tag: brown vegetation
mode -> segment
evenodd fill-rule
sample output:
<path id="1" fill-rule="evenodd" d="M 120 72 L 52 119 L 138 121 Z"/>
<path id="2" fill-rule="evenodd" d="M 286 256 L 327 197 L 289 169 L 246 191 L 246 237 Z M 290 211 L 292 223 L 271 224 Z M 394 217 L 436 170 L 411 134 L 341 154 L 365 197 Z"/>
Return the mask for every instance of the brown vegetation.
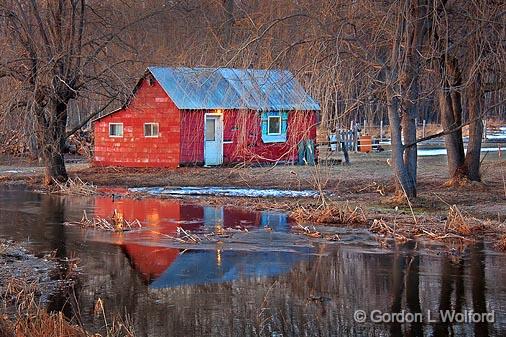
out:
<path id="1" fill-rule="evenodd" d="M 37 286 L 34 284 L 28 284 L 24 281 L 20 279 L 12 279 L 7 286 L 5 292 L 1 295 L 4 300 L 12 301 L 16 309 L 16 313 L 9 315 L 0 313 L 0 333 L 2 337 L 89 337 L 134 337 L 135 335 L 130 322 L 119 319 L 115 317 L 110 325 L 108 325 L 102 305 L 100 314 L 104 315 L 106 330 L 104 334 L 92 333 L 86 331 L 84 327 L 78 324 L 73 323 L 60 312 L 48 312 L 44 307 L 39 305 L 37 301 Z"/>
<path id="2" fill-rule="evenodd" d="M 342 203 L 334 202 L 324 203 L 316 206 L 312 205 L 303 206 L 299 206 L 290 212 L 290 217 L 298 223 L 301 224 L 313 223 L 318 224 L 349 225 L 363 225 L 367 223 L 367 217 L 363 209 L 357 206 L 352 207 L 349 202 Z"/>
<path id="3" fill-rule="evenodd" d="M 53 193 L 72 195 L 93 195 L 97 193 L 97 189 L 95 185 L 82 181 L 77 175 L 76 177 L 67 179 L 65 182 L 60 182 L 55 179 L 53 186 L 49 187 L 49 191 Z"/>
<path id="4" fill-rule="evenodd" d="M 99 313 L 104 318 L 105 329 L 103 334 L 88 332 L 82 325 L 74 323 L 69 317 L 65 317 L 61 311 L 50 312 L 46 310 L 45 305 L 40 300 L 41 293 L 46 290 L 41 289 L 39 281 L 24 277 L 2 279 L 2 287 L 0 287 L 0 298 L 4 304 L 0 307 L 0 336 L 5 337 L 97 337 L 101 336 L 108 337 L 135 337 L 131 322 L 124 320 L 117 316 L 112 318 L 112 322 L 108 322 L 103 309 L 103 304 Z"/>
<path id="5" fill-rule="evenodd" d="M 497 241 L 496 246 L 497 248 L 501 250 L 506 251 L 506 235 L 504 235 Z"/>
<path id="6" fill-rule="evenodd" d="M 107 219 L 97 216 L 96 216 L 91 219 L 88 218 L 86 211 L 83 211 L 83 216 L 80 221 L 72 222 L 66 222 L 63 224 L 71 226 L 74 225 L 79 226 L 85 228 L 116 232 L 122 232 L 143 227 L 139 220 L 136 219 L 129 221 L 123 218 L 123 216 L 115 210 L 111 218 Z"/>

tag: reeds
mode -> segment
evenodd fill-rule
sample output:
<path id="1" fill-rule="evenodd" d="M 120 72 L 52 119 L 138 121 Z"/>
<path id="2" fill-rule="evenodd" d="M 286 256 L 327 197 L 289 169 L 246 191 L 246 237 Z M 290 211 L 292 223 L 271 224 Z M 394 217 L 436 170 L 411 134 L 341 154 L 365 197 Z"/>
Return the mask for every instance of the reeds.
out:
<path id="1" fill-rule="evenodd" d="M 8 283 L 2 290 L 1 297 L 5 304 L 9 303 L 15 307 L 15 313 L 9 315 L 0 310 L 0 336 L 5 337 L 97 337 L 101 336 L 108 337 L 134 337 L 135 333 L 132 324 L 128 318 L 124 319 L 114 316 L 111 323 L 108 323 L 103 308 L 103 303 L 101 306 L 101 311 L 105 324 L 104 335 L 89 332 L 81 325 L 72 323 L 61 311 L 55 312 L 48 312 L 37 300 L 40 292 L 36 283 L 30 283 L 20 279 L 11 279 Z"/>
<path id="2" fill-rule="evenodd" d="M 247 228 L 235 227 L 237 228 L 224 228 L 220 226 L 216 226 L 213 232 L 208 233 L 204 233 L 200 235 L 191 232 L 191 231 L 183 229 L 182 227 L 177 227 L 176 236 L 174 236 L 154 231 L 152 232 L 171 240 L 176 241 L 180 243 L 187 244 L 198 244 L 202 242 L 217 242 L 221 239 L 229 237 L 234 233 L 244 233 L 249 232 Z"/>
<path id="3" fill-rule="evenodd" d="M 497 241 L 496 245 L 495 245 L 497 249 L 504 251 L 506 251 L 506 235 L 502 235 L 500 239 Z"/>
<path id="4" fill-rule="evenodd" d="M 452 205 L 449 209 L 447 218 L 445 226 L 445 232 L 454 231 L 459 234 L 464 235 L 469 235 L 473 232 L 471 225 L 472 219 L 464 216 L 460 210 L 456 205 Z"/>
<path id="5" fill-rule="evenodd" d="M 131 221 L 124 219 L 122 214 L 115 209 L 112 216 L 109 220 L 95 215 L 92 219 L 89 219 L 87 215 L 86 210 L 83 211 L 83 217 L 78 221 L 65 222 L 64 225 L 76 225 L 84 228 L 88 228 L 116 232 L 121 232 L 141 228 L 142 226 L 139 220 L 136 219 Z"/>
<path id="6" fill-rule="evenodd" d="M 381 236 L 386 237 L 393 237 L 397 243 L 403 243 L 408 241 L 408 237 L 400 232 L 395 225 L 393 227 L 388 225 L 383 219 L 374 219 L 372 224 L 369 229 L 372 232 Z"/>
<path id="7" fill-rule="evenodd" d="M 367 224 L 367 217 L 363 209 L 357 206 L 353 207 L 347 202 L 343 203 L 333 202 L 327 202 L 316 207 L 306 206 L 307 207 L 301 206 L 298 207 L 290 213 L 290 217 L 298 224 L 308 223 L 329 224 L 352 225 L 363 225 Z"/>
<path id="8" fill-rule="evenodd" d="M 69 195 L 85 195 L 83 196 L 93 195 L 97 193 L 97 187 L 91 183 L 84 182 L 80 178 L 76 176 L 73 180 L 69 177 L 66 182 L 62 183 L 55 179 L 53 179 L 53 189 L 49 192 L 53 193 Z"/>

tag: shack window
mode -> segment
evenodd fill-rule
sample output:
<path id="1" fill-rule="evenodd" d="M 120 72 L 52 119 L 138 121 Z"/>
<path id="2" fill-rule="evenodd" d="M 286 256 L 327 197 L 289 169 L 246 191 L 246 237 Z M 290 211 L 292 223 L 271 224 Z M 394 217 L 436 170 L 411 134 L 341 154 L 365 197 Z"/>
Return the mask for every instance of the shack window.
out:
<path id="1" fill-rule="evenodd" d="M 144 136 L 147 137 L 158 137 L 159 135 L 159 124 L 157 123 L 145 123 L 144 126 Z"/>
<path id="2" fill-rule="evenodd" d="M 269 116 L 268 121 L 268 135 L 280 135 L 281 133 L 281 116 Z"/>
<path id="3" fill-rule="evenodd" d="M 261 119 L 262 141 L 265 143 L 277 143 L 286 142 L 287 138 L 288 120 L 288 111 L 266 111 L 261 113 Z"/>
<path id="4" fill-rule="evenodd" d="M 109 136 L 112 137 L 123 137 L 123 123 L 109 123 Z"/>
<path id="5" fill-rule="evenodd" d="M 216 119 L 214 118 L 206 118 L 205 136 L 205 140 L 208 141 L 215 141 L 216 139 Z"/>

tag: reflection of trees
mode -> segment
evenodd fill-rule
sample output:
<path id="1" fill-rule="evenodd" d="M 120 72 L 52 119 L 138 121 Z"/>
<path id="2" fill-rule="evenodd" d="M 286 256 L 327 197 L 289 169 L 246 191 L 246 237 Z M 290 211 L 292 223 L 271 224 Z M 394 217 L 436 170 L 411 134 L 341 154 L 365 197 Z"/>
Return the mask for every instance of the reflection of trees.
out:
<path id="1" fill-rule="evenodd" d="M 402 247 L 402 252 L 396 252 L 393 257 L 392 284 L 392 303 L 390 312 L 395 313 L 402 312 L 403 296 L 405 294 L 407 308 L 411 314 L 421 313 L 421 309 L 419 291 L 419 272 L 420 258 L 416 250 L 416 242 L 410 241 Z M 408 336 L 423 336 L 423 326 L 421 322 L 410 323 Z M 390 336 L 404 336 L 402 323 L 395 322 L 390 325 Z"/>
<path id="2" fill-rule="evenodd" d="M 58 275 L 54 275 L 59 279 L 64 280 L 70 277 L 71 269 L 69 269 L 69 262 L 65 261 L 69 256 L 67 249 L 67 239 L 65 226 L 62 224 L 65 220 L 65 206 L 62 198 L 47 195 L 43 195 L 41 201 L 41 206 L 40 219 L 42 224 L 44 224 L 47 230 L 45 236 L 49 245 L 49 249 L 54 252 L 54 257 L 60 261 L 59 266 Z M 74 310 L 77 306 L 77 295 L 79 292 L 79 283 L 76 283 L 73 289 L 68 288 L 50 295 L 48 306 L 48 311 L 62 311 L 66 317 L 72 318 L 76 316 L 76 311 Z"/>
<path id="3" fill-rule="evenodd" d="M 480 241 L 471 248 L 471 258 L 470 263 L 471 275 L 473 311 L 477 313 L 484 313 L 488 312 L 486 302 L 485 258 L 483 241 Z M 474 333 L 475 337 L 489 337 L 489 328 L 487 322 L 481 322 L 474 325 Z"/>
<path id="4" fill-rule="evenodd" d="M 452 301 L 453 285 L 455 282 L 455 278 L 457 277 L 455 265 L 452 260 L 449 256 L 444 256 L 442 261 L 441 278 L 441 287 L 439 299 L 439 303 L 438 312 L 452 310 Z M 439 322 L 435 324 L 434 332 L 434 336 L 449 336 L 449 329 L 451 326 L 449 322 Z"/>
<path id="5" fill-rule="evenodd" d="M 49 227 L 47 238 L 50 245 L 50 249 L 54 251 L 57 258 L 63 258 L 67 257 L 66 240 L 65 226 L 63 225 L 64 219 L 64 205 L 62 199 L 44 194 L 41 201 L 41 211 L 40 215 L 42 223 Z"/>
<path id="6" fill-rule="evenodd" d="M 408 309 L 412 313 L 422 313 L 420 301 L 420 284 L 419 280 L 420 276 L 420 257 L 418 253 L 415 249 L 417 244 L 413 242 L 410 242 L 406 245 L 409 245 L 408 261 L 406 276 L 406 301 Z M 417 336 L 415 337 L 423 336 L 423 322 L 415 322 L 411 324 L 408 336 Z"/>
<path id="7" fill-rule="evenodd" d="M 405 264 L 404 257 L 400 256 L 399 252 L 395 252 L 393 259 L 392 282 L 392 298 L 393 298 L 390 312 L 397 313 L 401 311 L 403 294 L 404 288 L 404 276 Z M 390 325 L 390 332 L 392 337 L 402 336 L 403 335 L 401 323 L 395 322 Z"/>

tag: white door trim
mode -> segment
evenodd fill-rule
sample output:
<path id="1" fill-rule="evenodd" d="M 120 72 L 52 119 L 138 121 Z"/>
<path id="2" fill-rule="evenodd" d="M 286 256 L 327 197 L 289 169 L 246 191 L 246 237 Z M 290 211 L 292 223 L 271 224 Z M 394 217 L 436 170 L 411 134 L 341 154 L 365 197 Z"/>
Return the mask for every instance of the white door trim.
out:
<path id="1" fill-rule="evenodd" d="M 216 113 L 204 113 L 204 135 L 203 133 L 204 140 L 204 166 L 210 166 L 221 165 L 223 162 L 223 124 L 223 115 Z M 219 143 L 217 149 L 219 150 L 218 157 L 219 157 L 216 162 L 210 163 L 206 160 L 206 129 L 207 125 L 206 121 L 208 117 L 212 117 L 216 118 L 217 124 L 215 124 L 216 139 Z"/>

